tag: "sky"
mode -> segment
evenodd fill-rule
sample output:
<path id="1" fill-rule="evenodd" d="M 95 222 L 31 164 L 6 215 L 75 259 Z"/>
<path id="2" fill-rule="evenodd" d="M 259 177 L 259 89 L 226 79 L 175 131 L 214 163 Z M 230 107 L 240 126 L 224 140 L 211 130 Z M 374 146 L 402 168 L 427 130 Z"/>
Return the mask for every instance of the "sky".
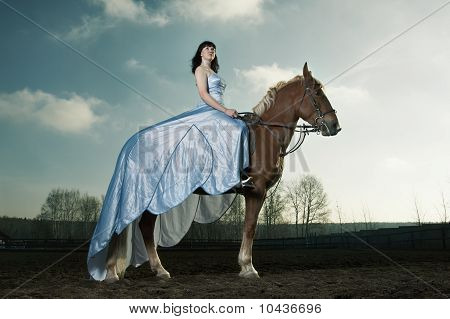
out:
<path id="1" fill-rule="evenodd" d="M 358 1 L 354 0 L 333 1 L 255 0 L 238 1 L 194 0 L 145 1 L 127 0 L 82 0 L 52 1 L 0 0 L 0 216 L 35 217 L 51 189 L 59 187 L 74 189 L 98 196 L 106 192 L 120 150 L 125 141 L 138 130 L 194 107 L 200 101 L 190 69 L 190 60 L 201 41 L 210 40 L 216 44 L 220 67 L 219 74 L 226 80 L 225 103 L 241 111 L 251 111 L 271 85 L 300 74 L 305 61 L 315 77 L 325 84 L 325 92 L 338 115 L 342 131 L 335 137 L 308 136 L 300 151 L 286 159 L 283 183 L 288 184 L 309 173 L 320 178 L 329 197 L 330 208 L 340 207 L 345 222 L 362 221 L 364 213 L 373 221 L 415 221 L 415 199 L 424 221 L 439 221 L 443 212 L 442 199 L 450 210 L 450 147 L 450 4 L 387 45 L 383 45 L 445 3 L 437 0 Z M 335 80 L 328 82 L 347 68 L 378 49 L 375 53 Z M 49 31 L 72 48 L 66 46 L 41 29 Z M 128 87 L 133 87 L 147 98 L 140 96 Z M 334 211 L 330 219 L 338 221 Z M 146 100 L 156 102 L 163 110 Z"/>

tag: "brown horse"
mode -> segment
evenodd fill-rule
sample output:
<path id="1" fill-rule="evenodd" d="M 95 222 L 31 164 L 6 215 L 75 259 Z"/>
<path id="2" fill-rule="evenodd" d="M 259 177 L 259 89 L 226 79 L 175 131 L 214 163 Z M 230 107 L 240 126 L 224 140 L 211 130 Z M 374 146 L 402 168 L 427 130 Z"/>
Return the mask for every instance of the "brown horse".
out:
<path id="1" fill-rule="evenodd" d="M 255 188 L 246 188 L 239 190 L 245 196 L 245 220 L 242 241 L 238 259 L 241 268 L 240 277 L 255 278 L 259 277 L 252 263 L 252 249 L 258 216 L 266 196 L 267 190 L 273 186 L 281 177 L 283 169 L 283 159 L 295 131 L 297 122 L 300 118 L 307 122 L 324 136 L 334 136 L 341 130 L 335 112 L 323 91 L 321 83 L 314 79 L 305 62 L 303 70 L 303 76 L 296 76 L 287 82 L 280 82 L 269 90 L 262 100 L 252 110 L 260 117 L 262 125 L 252 125 L 250 128 L 255 139 L 255 149 L 251 156 L 248 174 L 253 178 Z M 144 213 L 139 223 L 140 228 L 146 247 L 150 265 L 152 270 L 158 277 L 169 278 L 170 274 L 164 269 L 158 256 L 154 239 L 154 229 L 157 216 L 150 213 Z M 108 253 L 106 282 L 118 280 L 118 273 L 122 275 L 125 269 L 121 265 L 121 246 L 119 238 L 127 236 L 125 231 L 121 235 L 113 237 Z"/>

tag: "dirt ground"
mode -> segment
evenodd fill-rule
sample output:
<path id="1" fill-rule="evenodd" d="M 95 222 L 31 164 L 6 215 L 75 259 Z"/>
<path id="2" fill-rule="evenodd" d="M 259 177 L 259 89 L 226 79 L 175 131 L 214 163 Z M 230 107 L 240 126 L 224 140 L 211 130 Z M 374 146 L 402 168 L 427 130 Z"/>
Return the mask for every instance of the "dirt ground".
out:
<path id="1" fill-rule="evenodd" d="M 254 264 L 262 278 L 255 280 L 238 278 L 237 251 L 231 250 L 209 251 L 205 250 L 191 251 L 169 250 L 159 252 L 161 259 L 165 267 L 173 277 L 168 280 L 157 279 L 151 272 L 148 263 L 138 268 L 130 267 L 122 281 L 112 284 L 107 284 L 90 280 L 86 268 L 86 252 L 76 252 L 45 270 L 68 252 L 8 251 L 0 251 L 0 296 L 8 298 L 204 298 L 415 298 L 445 298 L 450 295 L 450 251 L 383 251 L 401 266 L 394 264 L 384 257 L 371 250 L 362 250 L 312 249 L 308 250 L 282 249 L 278 250 L 254 250 Z"/>

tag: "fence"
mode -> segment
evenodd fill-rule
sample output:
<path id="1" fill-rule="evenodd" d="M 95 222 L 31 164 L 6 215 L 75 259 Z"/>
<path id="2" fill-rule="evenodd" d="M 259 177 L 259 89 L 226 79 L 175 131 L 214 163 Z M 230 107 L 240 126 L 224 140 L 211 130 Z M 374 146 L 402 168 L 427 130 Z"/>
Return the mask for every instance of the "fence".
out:
<path id="1" fill-rule="evenodd" d="M 379 248 L 412 249 L 450 249 L 450 224 L 428 224 L 420 226 L 405 226 L 397 228 L 389 228 L 366 231 L 361 231 L 354 233 L 345 233 L 336 235 L 322 236 L 315 238 L 314 245 L 326 245 L 334 247 L 355 248 L 367 247 L 367 244 Z"/>
<path id="2" fill-rule="evenodd" d="M 87 250 L 89 243 L 85 240 L 77 240 L 55 239 L 4 239 L 0 241 L 0 249 L 11 250 L 22 250 L 26 249 L 35 250 L 72 250 L 78 248 L 81 250 Z"/>
<path id="3" fill-rule="evenodd" d="M 337 234 L 322 235 L 303 238 L 255 239 L 254 244 L 256 249 L 297 248 L 301 249 L 308 248 L 338 248 L 353 249 L 368 248 L 368 245 L 383 249 L 450 249 L 450 224 L 428 224 L 420 226 L 404 226 L 396 228 L 388 228 L 373 230 L 364 230 L 356 232 L 348 232 Z M 0 241 L 0 249 L 8 249 L 12 250 L 21 249 L 61 249 L 70 250 L 80 246 L 80 250 L 87 250 L 89 243 L 81 239 L 77 240 L 41 239 L 4 239 Z M 239 249 L 240 244 L 240 240 L 211 240 L 207 241 L 198 239 L 185 238 L 177 245 L 167 249 Z"/>

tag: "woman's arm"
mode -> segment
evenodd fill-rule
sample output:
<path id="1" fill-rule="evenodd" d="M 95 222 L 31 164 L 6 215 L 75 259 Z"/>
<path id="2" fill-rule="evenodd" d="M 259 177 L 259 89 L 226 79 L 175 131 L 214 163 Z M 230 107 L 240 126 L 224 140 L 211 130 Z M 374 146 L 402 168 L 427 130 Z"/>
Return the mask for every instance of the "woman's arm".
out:
<path id="1" fill-rule="evenodd" d="M 198 90 L 199 94 L 203 101 L 212 107 L 232 117 L 237 117 L 237 111 L 233 109 L 229 109 L 219 103 L 208 93 L 207 88 L 207 72 L 200 67 L 195 70 L 195 77 Z"/>

